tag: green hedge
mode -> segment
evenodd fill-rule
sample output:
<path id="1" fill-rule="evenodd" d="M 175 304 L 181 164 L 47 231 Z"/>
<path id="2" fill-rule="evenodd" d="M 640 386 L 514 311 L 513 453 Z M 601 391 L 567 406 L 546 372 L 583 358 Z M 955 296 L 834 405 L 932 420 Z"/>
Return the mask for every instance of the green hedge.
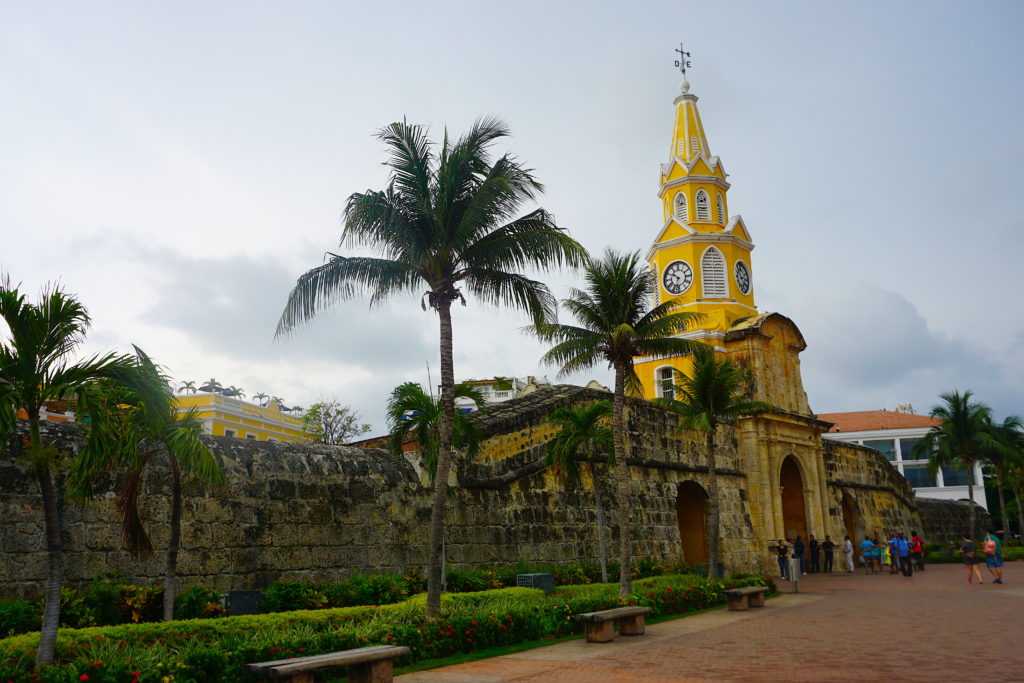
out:
<path id="1" fill-rule="evenodd" d="M 255 680 L 243 670 L 247 663 L 329 652 L 376 644 L 401 644 L 412 648 L 412 655 L 399 664 L 577 632 L 572 614 L 628 604 L 650 605 L 656 615 L 683 613 L 724 604 L 723 589 L 741 585 L 766 585 L 774 591 L 772 579 L 756 575 L 739 575 L 723 581 L 710 581 L 690 574 L 642 579 L 634 582 L 634 594 L 625 599 L 617 598 L 617 584 L 564 587 L 549 597 L 536 589 L 508 588 L 477 593 L 447 594 L 442 599 L 442 619 L 431 623 L 424 619 L 425 595 L 419 595 L 402 602 L 385 606 L 339 608 L 214 619 L 61 630 L 58 641 L 57 664 L 38 675 L 31 671 L 39 635 L 33 632 L 0 641 L 0 681 L 62 683 L 85 680 L 94 683 L 208 683 Z"/>
<path id="2" fill-rule="evenodd" d="M 960 546 L 959 545 L 942 546 L 938 547 L 932 546 L 925 552 L 925 564 L 954 563 L 961 563 L 963 559 L 959 551 Z M 1004 545 L 1003 550 L 1003 556 L 1004 562 L 1019 561 L 1024 560 L 1024 547 L 1016 546 L 1012 546 L 1008 547 Z M 984 561 L 984 554 L 981 554 L 982 561 Z"/>

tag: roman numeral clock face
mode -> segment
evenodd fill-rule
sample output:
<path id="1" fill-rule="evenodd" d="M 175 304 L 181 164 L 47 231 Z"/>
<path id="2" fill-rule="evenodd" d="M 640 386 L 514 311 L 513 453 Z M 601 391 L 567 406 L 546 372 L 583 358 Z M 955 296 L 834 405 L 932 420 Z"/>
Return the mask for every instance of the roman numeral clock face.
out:
<path id="1" fill-rule="evenodd" d="M 741 261 L 736 261 L 734 269 L 736 282 L 741 292 L 745 295 L 749 294 L 751 287 L 750 280 L 751 280 L 749 271 L 746 265 Z"/>
<path id="2" fill-rule="evenodd" d="M 673 295 L 678 295 L 683 293 L 691 286 L 693 279 L 693 273 L 689 264 L 683 261 L 675 261 L 666 268 L 663 275 L 663 283 L 666 290 Z"/>

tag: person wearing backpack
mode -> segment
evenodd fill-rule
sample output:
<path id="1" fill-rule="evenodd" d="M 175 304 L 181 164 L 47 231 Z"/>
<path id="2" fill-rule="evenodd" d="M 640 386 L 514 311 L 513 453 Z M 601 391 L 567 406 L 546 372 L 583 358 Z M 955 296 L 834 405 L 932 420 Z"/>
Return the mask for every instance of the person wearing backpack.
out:
<path id="1" fill-rule="evenodd" d="M 986 564 L 991 574 L 995 577 L 993 583 L 1002 584 L 1002 573 L 1003 559 L 1001 550 L 1001 543 L 994 531 L 990 530 L 982 540 L 982 549 L 986 557 Z"/>
<path id="2" fill-rule="evenodd" d="M 894 547 L 900 569 L 904 577 L 911 578 L 913 574 L 910 552 L 911 548 L 910 541 L 904 536 L 904 532 L 901 530 L 896 533 Z"/>

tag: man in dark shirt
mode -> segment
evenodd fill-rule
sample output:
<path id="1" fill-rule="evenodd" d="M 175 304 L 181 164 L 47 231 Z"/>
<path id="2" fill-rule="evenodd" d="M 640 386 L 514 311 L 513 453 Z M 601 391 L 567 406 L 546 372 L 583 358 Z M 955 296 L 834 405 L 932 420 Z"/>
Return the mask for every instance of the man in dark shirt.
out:
<path id="1" fill-rule="evenodd" d="M 828 574 L 832 573 L 833 563 L 833 555 L 835 546 L 829 535 L 826 535 L 825 540 L 821 545 L 821 547 L 824 553 L 824 573 Z"/>
<path id="2" fill-rule="evenodd" d="M 812 533 L 809 537 L 808 547 L 809 546 L 809 564 L 808 573 L 820 573 L 820 544 Z"/>
<path id="3" fill-rule="evenodd" d="M 785 543 L 785 540 L 780 539 L 776 548 L 777 557 L 780 570 L 780 573 L 782 580 L 787 580 L 787 561 L 789 550 Z"/>
<path id="4" fill-rule="evenodd" d="M 806 546 L 800 535 L 797 535 L 793 547 L 793 557 L 799 560 L 799 567 L 803 575 L 807 575 L 806 556 Z"/>

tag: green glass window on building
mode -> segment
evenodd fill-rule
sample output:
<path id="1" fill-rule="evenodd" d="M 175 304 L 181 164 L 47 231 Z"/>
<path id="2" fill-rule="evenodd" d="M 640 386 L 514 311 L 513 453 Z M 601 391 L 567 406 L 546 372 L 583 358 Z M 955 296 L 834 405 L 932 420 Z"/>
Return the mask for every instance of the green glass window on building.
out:
<path id="1" fill-rule="evenodd" d="M 863 445 L 874 449 L 880 452 L 887 460 L 892 461 L 896 460 L 895 442 L 892 440 L 879 440 L 875 441 L 864 441 Z"/>

